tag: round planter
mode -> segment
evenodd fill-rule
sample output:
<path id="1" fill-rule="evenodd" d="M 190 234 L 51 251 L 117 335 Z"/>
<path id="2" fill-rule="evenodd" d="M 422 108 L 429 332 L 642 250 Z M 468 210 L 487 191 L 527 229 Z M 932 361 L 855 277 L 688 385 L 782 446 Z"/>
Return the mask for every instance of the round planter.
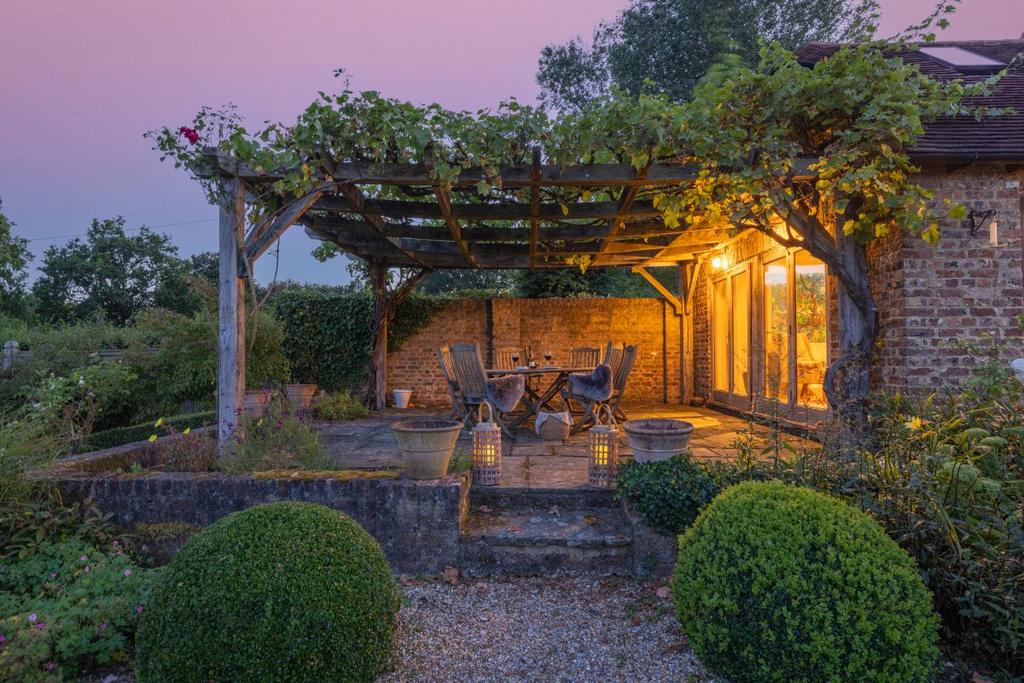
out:
<path id="1" fill-rule="evenodd" d="M 685 451 L 694 428 L 692 424 L 686 421 L 662 418 L 654 418 L 628 421 L 623 425 L 633 452 L 634 460 L 641 463 L 667 460 Z"/>
<path id="2" fill-rule="evenodd" d="M 403 459 L 406 473 L 411 479 L 422 480 L 437 479 L 446 476 L 449 463 L 459 435 L 463 426 L 461 422 L 446 420 L 407 420 L 396 423 L 393 428 Z"/>
<path id="3" fill-rule="evenodd" d="M 267 389 L 261 389 L 257 390 L 247 390 L 244 395 L 243 416 L 251 418 L 258 418 L 263 415 L 273 395 L 273 390 Z"/>
<path id="4" fill-rule="evenodd" d="M 393 400 L 395 407 L 399 409 L 407 409 L 409 405 L 412 393 L 412 390 L 406 389 L 394 389 L 392 392 Z"/>
<path id="5" fill-rule="evenodd" d="M 304 410 L 308 409 L 317 390 L 317 385 L 313 384 L 287 384 L 285 387 L 285 392 L 289 402 L 293 409 L 298 410 Z"/>

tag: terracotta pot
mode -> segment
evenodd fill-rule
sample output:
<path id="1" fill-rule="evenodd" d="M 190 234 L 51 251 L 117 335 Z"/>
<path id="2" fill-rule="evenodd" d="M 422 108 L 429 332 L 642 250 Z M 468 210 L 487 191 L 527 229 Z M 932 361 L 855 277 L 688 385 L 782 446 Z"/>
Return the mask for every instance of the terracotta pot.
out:
<path id="1" fill-rule="evenodd" d="M 287 384 L 285 387 L 285 392 L 291 406 L 296 410 L 304 410 L 308 409 L 317 390 L 317 384 Z"/>
<path id="2" fill-rule="evenodd" d="M 635 461 L 643 463 L 667 460 L 686 451 L 694 426 L 686 421 L 662 418 L 627 421 L 623 427 L 628 437 Z"/>
<path id="3" fill-rule="evenodd" d="M 403 458 L 406 474 L 412 479 L 421 480 L 438 479 L 447 475 L 448 466 L 458 438 L 463 426 L 461 422 L 446 420 L 408 420 L 394 424 L 393 428 Z"/>
<path id="4" fill-rule="evenodd" d="M 257 418 L 263 415 L 273 395 L 273 390 L 267 389 L 261 389 L 257 390 L 247 390 L 244 395 L 243 416 L 251 418 Z"/>

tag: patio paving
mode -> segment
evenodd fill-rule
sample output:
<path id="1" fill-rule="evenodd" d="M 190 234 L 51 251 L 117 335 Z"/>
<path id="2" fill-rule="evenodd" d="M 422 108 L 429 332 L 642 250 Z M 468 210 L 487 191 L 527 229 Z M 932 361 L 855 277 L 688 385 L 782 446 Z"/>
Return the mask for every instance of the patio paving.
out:
<path id="1" fill-rule="evenodd" d="M 518 429 L 515 441 L 503 437 L 504 450 L 502 488 L 550 489 L 588 488 L 587 433 L 574 434 L 566 443 L 540 440 L 532 430 Z M 387 469 L 401 467 L 401 457 L 390 426 L 401 419 L 442 417 L 446 410 L 411 409 L 402 411 L 388 409 L 347 423 L 320 423 L 321 439 L 329 458 L 342 469 Z M 694 424 L 695 428 L 690 444 L 691 454 L 696 458 L 718 459 L 730 456 L 737 431 L 750 428 L 750 422 L 709 408 L 685 406 L 677 404 L 636 404 L 624 406 L 630 418 L 666 417 L 685 420 Z M 469 455 L 472 445 L 470 430 L 466 429 L 460 437 L 455 454 Z M 620 434 L 620 452 L 624 455 L 632 455 L 625 434 Z M 755 431 L 766 433 L 767 427 L 756 425 Z"/>

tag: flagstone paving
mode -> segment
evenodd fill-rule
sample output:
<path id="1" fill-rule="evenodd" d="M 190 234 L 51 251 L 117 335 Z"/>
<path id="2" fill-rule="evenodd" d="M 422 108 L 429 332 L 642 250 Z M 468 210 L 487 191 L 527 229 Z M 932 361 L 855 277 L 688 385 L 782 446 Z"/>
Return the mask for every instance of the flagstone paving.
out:
<path id="1" fill-rule="evenodd" d="M 515 432 L 515 440 L 503 437 L 503 474 L 500 486 L 512 488 L 563 489 L 588 488 L 587 432 L 573 435 L 565 442 L 541 441 L 532 430 L 520 429 Z M 415 409 L 400 411 L 391 409 L 349 422 L 318 424 L 322 442 L 329 458 L 341 469 L 388 469 L 401 467 L 401 458 L 392 430 L 393 423 L 405 419 L 440 418 L 444 410 Z M 693 407 L 674 404 L 627 405 L 626 412 L 632 418 L 666 417 L 690 421 L 695 427 L 689 449 L 694 458 L 717 459 L 731 456 L 738 432 L 752 428 L 749 421 L 704 407 Z M 465 429 L 456 446 L 456 455 L 469 456 L 472 444 L 471 429 Z M 620 432 L 620 453 L 628 457 L 631 453 L 625 434 Z M 769 430 L 764 426 L 754 425 L 755 431 L 764 434 Z M 786 437 L 792 441 L 800 441 L 795 437 Z"/>

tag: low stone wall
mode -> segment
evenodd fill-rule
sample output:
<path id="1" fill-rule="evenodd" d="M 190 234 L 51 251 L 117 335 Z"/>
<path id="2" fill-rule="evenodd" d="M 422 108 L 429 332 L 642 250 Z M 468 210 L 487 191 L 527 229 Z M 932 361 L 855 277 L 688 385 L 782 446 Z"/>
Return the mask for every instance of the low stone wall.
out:
<path id="1" fill-rule="evenodd" d="M 467 508 L 468 481 L 464 474 L 433 481 L 413 481 L 379 473 L 313 473 L 235 474 L 94 471 L 105 456 L 103 452 L 62 462 L 44 477 L 57 485 L 68 500 L 89 500 L 103 512 L 111 514 L 115 523 L 130 530 L 140 525 L 182 525 L 205 526 L 228 514 L 260 504 L 286 500 L 314 502 L 348 514 L 378 540 L 394 572 L 435 574 L 458 562 L 459 533 Z"/>

